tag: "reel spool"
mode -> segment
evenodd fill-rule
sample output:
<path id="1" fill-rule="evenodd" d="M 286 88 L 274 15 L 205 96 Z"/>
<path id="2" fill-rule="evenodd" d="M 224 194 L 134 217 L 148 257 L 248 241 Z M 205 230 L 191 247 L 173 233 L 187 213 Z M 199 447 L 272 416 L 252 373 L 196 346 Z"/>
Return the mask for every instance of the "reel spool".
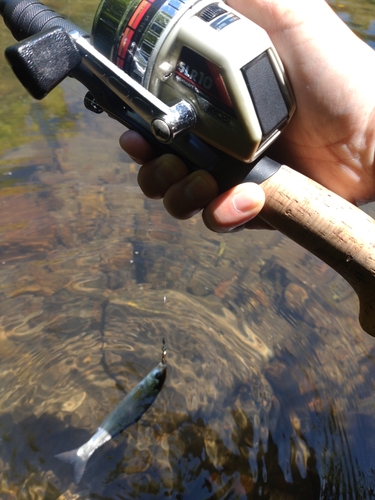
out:
<path id="1" fill-rule="evenodd" d="M 294 97 L 281 62 L 268 36 L 264 30 L 220 1 L 202 0 L 102 0 L 96 14 L 91 35 L 91 42 L 95 48 L 146 89 L 166 104 L 171 105 L 182 100 L 188 101 L 194 108 L 198 118 L 193 133 L 211 145 L 244 162 L 251 162 L 264 152 L 277 137 L 289 121 L 295 109 Z"/>

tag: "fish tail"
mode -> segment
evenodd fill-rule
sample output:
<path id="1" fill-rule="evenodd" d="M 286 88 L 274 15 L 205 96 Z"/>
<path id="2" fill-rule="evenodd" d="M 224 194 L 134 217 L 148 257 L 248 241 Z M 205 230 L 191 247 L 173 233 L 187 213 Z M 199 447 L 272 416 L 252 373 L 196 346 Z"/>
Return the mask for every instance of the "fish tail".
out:
<path id="1" fill-rule="evenodd" d="M 87 462 L 91 455 L 84 454 L 79 452 L 82 448 L 78 448 L 73 450 L 65 452 L 55 455 L 55 457 L 64 462 L 72 464 L 74 468 L 74 479 L 76 484 L 78 484 L 83 476 L 84 472 Z"/>

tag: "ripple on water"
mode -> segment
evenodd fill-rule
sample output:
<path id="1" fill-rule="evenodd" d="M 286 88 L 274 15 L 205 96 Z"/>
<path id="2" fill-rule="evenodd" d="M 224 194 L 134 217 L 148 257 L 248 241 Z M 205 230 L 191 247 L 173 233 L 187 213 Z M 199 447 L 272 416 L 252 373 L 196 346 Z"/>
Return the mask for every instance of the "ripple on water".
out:
<path id="1" fill-rule="evenodd" d="M 226 481 L 219 472 L 230 467 L 233 460 L 242 463 L 245 475 L 259 477 L 258 462 L 249 457 L 263 455 L 268 451 L 268 433 L 276 425 L 278 406 L 269 384 L 262 374 L 263 367 L 272 359 L 272 351 L 246 327 L 235 324 L 235 318 L 227 311 L 217 318 L 191 296 L 171 291 L 166 293 L 165 307 L 156 309 L 154 305 L 160 301 L 160 292 L 134 287 L 130 299 L 114 292 L 108 296 L 99 322 L 89 318 L 88 310 L 95 311 L 93 300 L 80 301 L 79 308 L 73 302 L 64 304 L 65 324 L 60 317 L 58 329 L 47 314 L 39 329 L 44 335 L 33 334 L 33 342 L 21 342 L 15 327 L 7 338 L 17 345 L 0 376 L 2 389 L 1 412 L 5 420 L 10 413 L 12 421 L 4 424 L 9 430 L 25 426 L 22 419 L 29 410 L 33 424 L 33 440 L 38 451 L 30 454 L 30 463 L 37 461 L 45 473 L 54 470 L 65 479 L 71 477 L 70 467 L 55 464 L 51 454 L 80 445 L 124 395 L 119 386 L 127 392 L 160 360 L 162 338 L 166 339 L 170 369 L 169 377 L 154 409 L 146 414 L 142 423 L 98 453 L 89 466 L 85 481 L 92 491 L 101 491 L 106 477 L 106 493 L 116 484 L 136 495 L 148 495 L 156 483 L 159 491 L 194 491 L 197 483 L 213 492 L 221 488 Z M 40 304 L 37 300 L 28 306 L 42 313 Z M 197 461 L 192 470 L 188 465 L 191 460 Z M 79 330 L 73 319 L 81 320 Z M 44 300 L 54 301 L 57 297 L 49 296 Z M 27 303 L 24 296 L 18 307 Z M 17 385 L 10 387 L 13 380 L 19 381 Z M 220 333 L 213 327 L 219 324 Z M 28 484 L 34 482 L 28 477 Z"/>
<path id="2" fill-rule="evenodd" d="M 262 328 L 250 326 L 238 309 L 216 298 L 209 308 L 210 296 L 205 303 L 201 297 L 175 290 L 155 289 L 150 285 L 125 278 L 127 285 L 116 290 L 112 273 L 116 267 L 103 249 L 103 259 L 93 252 L 78 255 L 66 248 L 57 258 L 29 269 L 26 281 L 18 280 L 24 273 L 21 265 L 2 289 L 7 292 L 1 307 L 2 370 L 0 374 L 0 424 L 4 438 L 4 462 L 12 465 L 8 472 L 9 485 L 35 492 L 54 487 L 62 492 L 72 480 L 72 469 L 53 460 L 54 453 L 76 447 L 86 441 L 101 421 L 121 399 L 159 360 L 162 338 L 166 339 L 170 371 L 166 385 L 154 406 L 141 421 L 95 454 L 90 461 L 82 485 L 89 493 L 81 493 L 81 498 L 89 498 L 93 493 L 115 498 L 119 491 L 137 498 L 154 498 L 165 494 L 187 498 L 222 498 L 231 493 L 239 498 L 291 495 L 293 499 L 314 498 L 321 485 L 328 492 L 333 484 L 355 487 L 357 477 L 339 473 L 343 461 L 351 466 L 351 448 L 342 438 L 348 427 L 342 412 L 347 394 L 361 386 L 353 364 L 339 365 L 333 361 L 332 352 L 339 360 L 348 358 L 349 341 L 342 337 L 335 350 L 326 350 L 326 338 L 333 345 L 334 330 L 312 331 L 303 323 L 304 334 L 299 343 L 284 342 L 283 352 L 260 334 Z M 124 263 L 124 273 L 130 250 L 117 247 L 117 252 L 109 252 Z M 316 387 L 316 364 L 326 360 L 320 371 L 320 387 Z M 279 317 L 280 333 L 286 336 L 291 333 Z M 354 384 L 343 388 L 340 382 L 350 376 Z M 320 394 L 330 388 L 333 397 L 324 400 Z M 343 450 L 343 458 L 327 451 Z M 312 340 L 316 359 L 310 360 Z M 353 412 L 345 415 L 347 420 L 356 418 Z M 296 305 L 288 295 L 290 308 Z M 73 485 L 68 491 L 72 494 L 77 490 Z M 336 378 L 337 386 L 332 385 L 332 377 Z M 344 376 L 343 367 L 351 372 Z M 356 437 L 348 434 L 350 443 Z M 30 472 L 35 467 L 39 475 Z M 264 277 L 261 285 L 268 286 Z"/>

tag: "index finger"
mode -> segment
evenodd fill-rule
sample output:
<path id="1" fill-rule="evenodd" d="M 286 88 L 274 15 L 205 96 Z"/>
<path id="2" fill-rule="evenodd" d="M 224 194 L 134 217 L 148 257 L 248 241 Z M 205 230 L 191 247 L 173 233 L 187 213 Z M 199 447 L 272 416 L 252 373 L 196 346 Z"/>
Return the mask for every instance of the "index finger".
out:
<path id="1" fill-rule="evenodd" d="M 119 140 L 121 148 L 138 164 L 142 164 L 150 160 L 155 158 L 159 154 L 155 150 L 139 133 L 132 130 L 128 130 L 122 134 Z"/>

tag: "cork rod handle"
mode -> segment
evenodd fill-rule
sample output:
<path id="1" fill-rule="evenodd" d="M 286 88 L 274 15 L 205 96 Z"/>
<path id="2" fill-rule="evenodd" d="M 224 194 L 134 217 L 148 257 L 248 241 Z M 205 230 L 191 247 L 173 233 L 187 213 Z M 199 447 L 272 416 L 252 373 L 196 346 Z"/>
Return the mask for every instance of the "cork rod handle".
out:
<path id="1" fill-rule="evenodd" d="M 360 304 L 359 321 L 364 331 L 375 337 L 375 221 L 360 209 L 308 178 L 286 166 L 282 166 L 279 170 L 261 184 L 266 194 L 266 203 L 260 215 L 262 219 L 325 262 L 342 276 L 354 289 L 358 295 Z"/>

